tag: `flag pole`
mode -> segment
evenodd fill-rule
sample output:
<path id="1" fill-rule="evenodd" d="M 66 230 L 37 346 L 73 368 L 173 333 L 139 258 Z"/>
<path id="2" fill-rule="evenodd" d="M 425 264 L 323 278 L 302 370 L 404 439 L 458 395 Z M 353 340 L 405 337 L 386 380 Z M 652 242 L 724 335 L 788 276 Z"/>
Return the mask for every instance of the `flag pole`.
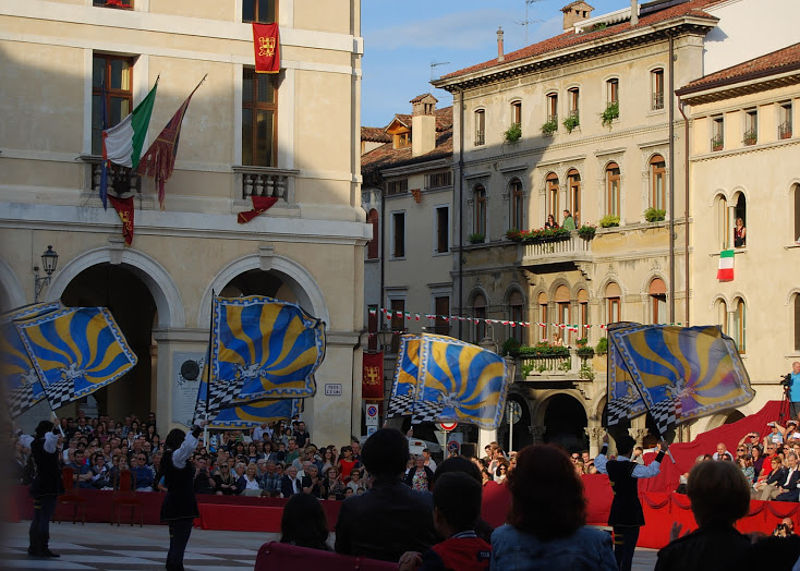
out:
<path id="1" fill-rule="evenodd" d="M 209 337 L 207 355 L 207 359 L 208 375 L 206 397 L 205 408 L 206 420 L 208 417 L 208 404 L 210 396 L 212 380 L 211 357 L 212 349 L 211 345 L 213 328 L 214 312 L 216 297 L 215 291 L 212 287 L 211 310 L 209 324 Z"/>

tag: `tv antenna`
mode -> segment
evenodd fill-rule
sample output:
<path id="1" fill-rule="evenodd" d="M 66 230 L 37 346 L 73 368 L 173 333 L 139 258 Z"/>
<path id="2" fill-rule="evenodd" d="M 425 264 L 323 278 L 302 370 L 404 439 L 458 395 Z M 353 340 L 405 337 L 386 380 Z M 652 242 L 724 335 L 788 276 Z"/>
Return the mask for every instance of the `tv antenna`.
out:
<path id="1" fill-rule="evenodd" d="M 539 0 L 524 0 L 525 4 L 525 17 L 523 21 L 516 23 L 524 27 L 525 41 L 525 45 L 527 46 L 529 42 L 528 35 L 528 29 L 530 24 L 533 23 L 544 22 L 540 19 L 529 19 L 529 6 L 535 2 L 541 1 Z"/>
<path id="2" fill-rule="evenodd" d="M 451 63 L 452 62 L 447 61 L 445 62 L 432 62 L 430 63 L 431 75 L 430 79 L 432 82 L 435 78 L 434 76 L 435 72 L 435 68 L 443 65 L 447 65 Z"/>

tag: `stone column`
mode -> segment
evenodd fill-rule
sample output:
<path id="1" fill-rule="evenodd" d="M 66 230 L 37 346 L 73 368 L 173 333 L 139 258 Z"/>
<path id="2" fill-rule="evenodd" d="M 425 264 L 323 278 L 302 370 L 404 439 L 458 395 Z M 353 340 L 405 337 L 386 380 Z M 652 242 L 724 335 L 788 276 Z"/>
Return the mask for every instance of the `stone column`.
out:
<path id="1" fill-rule="evenodd" d="M 602 446 L 602 441 L 606 431 L 602 426 L 599 425 L 589 426 L 584 429 L 589 439 L 589 452 L 591 457 L 594 458 L 599 453 Z"/>
<path id="2" fill-rule="evenodd" d="M 649 434 L 649 430 L 646 428 L 629 428 L 628 431 L 629 435 L 636 441 L 636 446 L 643 446 L 643 439 Z"/>
<path id="3" fill-rule="evenodd" d="M 543 437 L 547 428 L 543 425 L 530 425 L 528 429 L 533 438 L 533 443 L 538 444 L 543 442 Z"/>

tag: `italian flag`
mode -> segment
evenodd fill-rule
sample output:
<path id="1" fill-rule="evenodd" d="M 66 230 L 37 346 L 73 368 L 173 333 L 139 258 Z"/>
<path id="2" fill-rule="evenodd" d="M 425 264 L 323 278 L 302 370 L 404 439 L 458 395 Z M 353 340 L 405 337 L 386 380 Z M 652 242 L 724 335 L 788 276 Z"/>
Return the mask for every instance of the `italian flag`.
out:
<path id="1" fill-rule="evenodd" d="M 103 131 L 103 158 L 116 164 L 135 169 L 139 164 L 155 100 L 158 81 L 145 98 L 131 113 L 115 126 Z"/>
<path id="2" fill-rule="evenodd" d="M 720 258 L 717 279 L 720 281 L 732 281 L 734 278 L 734 250 L 724 250 L 720 252 Z"/>

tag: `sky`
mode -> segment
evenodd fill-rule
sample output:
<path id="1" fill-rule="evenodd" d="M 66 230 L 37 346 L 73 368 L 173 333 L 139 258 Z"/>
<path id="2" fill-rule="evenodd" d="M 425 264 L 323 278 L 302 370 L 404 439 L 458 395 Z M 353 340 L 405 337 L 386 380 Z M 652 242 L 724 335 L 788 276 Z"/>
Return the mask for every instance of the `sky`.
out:
<path id="1" fill-rule="evenodd" d="M 559 10 L 571 0 L 446 0 L 364 0 L 361 6 L 364 43 L 362 90 L 362 126 L 385 127 L 396 113 L 411 113 L 410 100 L 419 94 L 430 92 L 439 100 L 438 108 L 452 105 L 452 98 L 447 92 L 435 89 L 430 83 L 430 79 L 497 57 L 497 28 L 503 26 L 505 53 L 562 33 L 563 14 Z M 630 0 L 588 0 L 594 8 L 593 16 L 630 6 Z M 529 25 L 524 26 L 527 7 Z M 442 63 L 432 69 L 431 63 Z M 529 39 L 525 42 L 525 28 Z"/>

